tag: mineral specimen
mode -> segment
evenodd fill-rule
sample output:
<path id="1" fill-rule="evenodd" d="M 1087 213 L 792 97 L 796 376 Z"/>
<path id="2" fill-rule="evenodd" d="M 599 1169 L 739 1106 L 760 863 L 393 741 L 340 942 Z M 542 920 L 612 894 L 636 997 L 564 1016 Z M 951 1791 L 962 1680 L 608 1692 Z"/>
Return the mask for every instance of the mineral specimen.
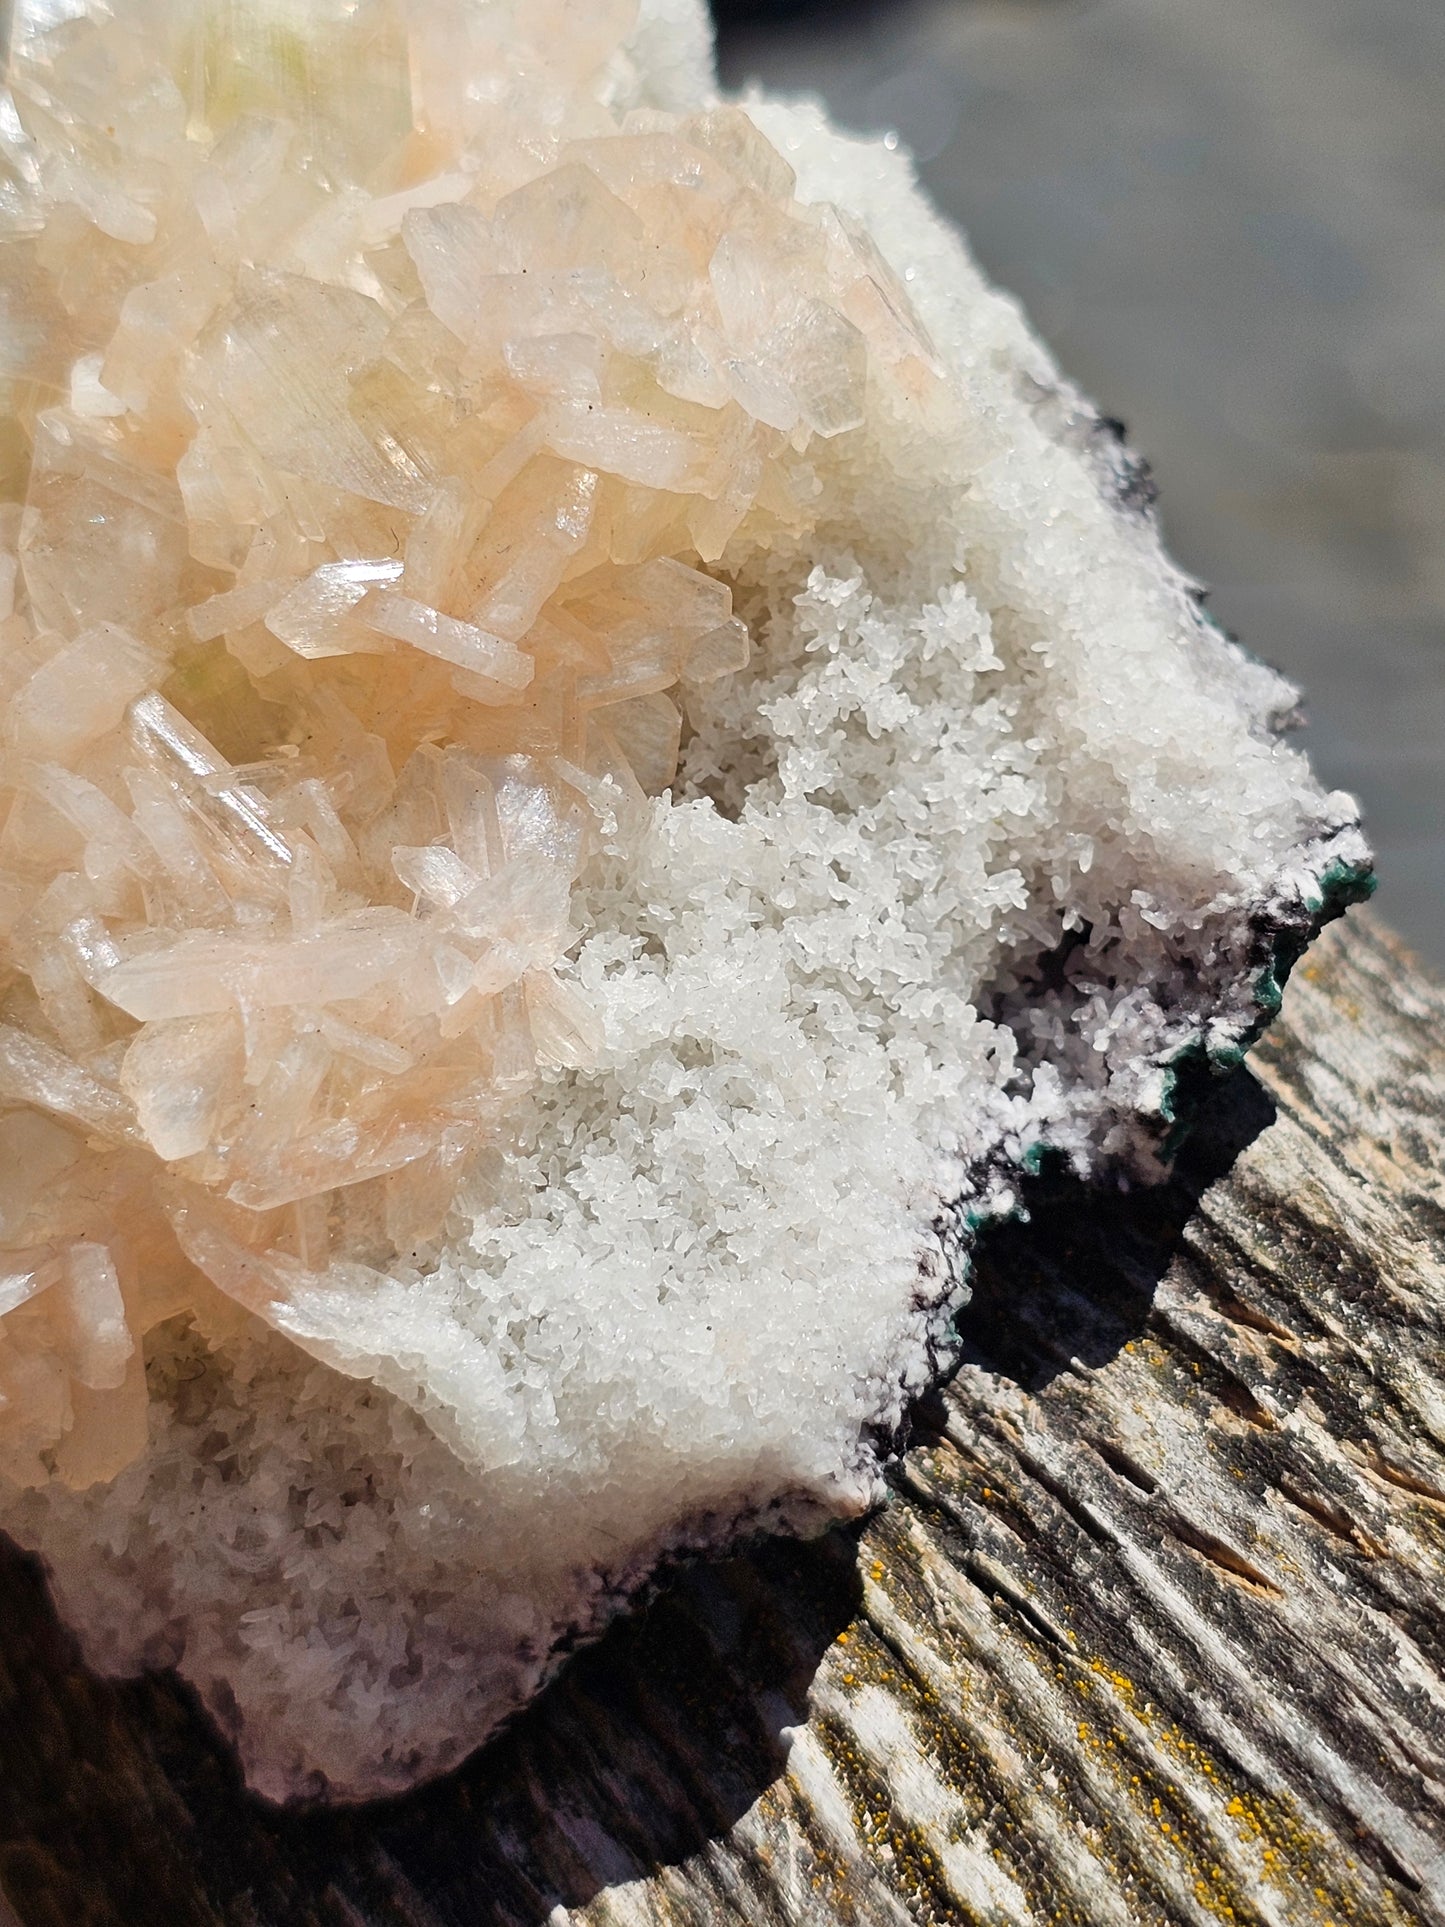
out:
<path id="1" fill-rule="evenodd" d="M 1301 944 L 1367 866 L 1349 798 L 1323 795 L 1277 732 L 1293 693 L 1214 634 L 1167 561 L 1109 437 L 921 202 L 898 155 L 839 139 L 809 110 L 715 100 L 700 13 L 676 0 L 190 0 L 18 0 L 0 122 L 5 502 L 0 518 L 0 1520 L 48 1559 L 60 1600 L 101 1667 L 180 1666 L 235 1735 L 253 1782 L 272 1796 L 393 1790 L 457 1759 L 538 1688 L 563 1644 L 598 1628 L 667 1554 L 865 1508 L 909 1400 L 946 1366 L 969 1238 L 1042 1155 L 1147 1175 L 1168 1133 L 1180 1064 L 1239 1053 Z"/>

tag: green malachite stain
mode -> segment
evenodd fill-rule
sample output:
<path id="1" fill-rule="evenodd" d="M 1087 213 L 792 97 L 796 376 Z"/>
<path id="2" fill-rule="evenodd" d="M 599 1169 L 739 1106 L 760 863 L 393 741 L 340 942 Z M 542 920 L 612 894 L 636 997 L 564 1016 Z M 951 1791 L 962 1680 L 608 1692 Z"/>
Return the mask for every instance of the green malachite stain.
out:
<path id="1" fill-rule="evenodd" d="M 1173 1160 L 1186 1138 L 1207 1082 L 1237 1068 L 1282 1007 L 1284 988 L 1296 964 L 1326 924 L 1343 914 L 1352 904 L 1369 900 L 1378 884 L 1372 865 L 1336 861 L 1321 873 L 1316 891 L 1305 900 L 1313 925 L 1305 932 L 1279 932 L 1269 955 L 1254 980 L 1253 993 L 1257 1014 L 1241 1035 L 1212 1047 L 1201 1037 L 1183 1045 L 1165 1065 L 1166 1085 L 1160 1104 L 1160 1116 L 1173 1127 L 1162 1145 L 1165 1160 Z"/>
<path id="2" fill-rule="evenodd" d="M 1316 891 L 1305 900 L 1313 922 L 1306 932 L 1280 932 L 1263 967 L 1254 979 L 1253 994 L 1257 1015 L 1240 1036 L 1212 1045 L 1201 1035 L 1181 1046 L 1163 1066 L 1166 1078 L 1158 1112 L 1169 1129 L 1160 1148 L 1165 1162 L 1172 1162 L 1186 1141 L 1209 1088 L 1219 1078 L 1238 1068 L 1281 1008 L 1284 988 L 1294 967 L 1326 924 L 1343 914 L 1350 905 L 1370 899 L 1378 883 L 1372 865 L 1335 862 L 1321 873 Z M 1019 1159 L 1024 1177 L 1042 1185 L 1069 1174 L 1069 1158 L 1059 1147 L 1041 1139 L 1029 1145 Z M 1021 1200 L 1008 1212 L 972 1208 L 964 1213 L 964 1228 L 971 1234 L 1028 1217 L 1027 1207 Z"/>

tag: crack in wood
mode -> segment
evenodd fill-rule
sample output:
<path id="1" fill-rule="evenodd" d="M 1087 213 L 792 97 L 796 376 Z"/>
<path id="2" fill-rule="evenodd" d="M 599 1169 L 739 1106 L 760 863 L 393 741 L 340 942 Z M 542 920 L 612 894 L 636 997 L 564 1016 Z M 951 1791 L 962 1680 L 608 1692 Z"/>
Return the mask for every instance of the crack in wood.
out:
<path id="1" fill-rule="evenodd" d="M 1254 1068 L 1225 1080 L 1163 1190 L 1126 1196 L 1039 1191 L 1032 1221 L 984 1240 L 955 1383 L 921 1403 L 889 1503 L 861 1529 L 696 1568 L 570 1668 L 516 1727 L 446 1781 L 386 1806 L 336 1813 L 280 1814 L 249 1799 L 190 1696 L 164 1677 L 115 1686 L 85 1675 L 29 1561 L 0 1558 L 0 1881 L 24 1927 L 763 1927 L 1137 1927 L 1445 1927 L 1445 1185 L 1445 1000 L 1368 918 L 1351 918 L 1306 960 Z"/>

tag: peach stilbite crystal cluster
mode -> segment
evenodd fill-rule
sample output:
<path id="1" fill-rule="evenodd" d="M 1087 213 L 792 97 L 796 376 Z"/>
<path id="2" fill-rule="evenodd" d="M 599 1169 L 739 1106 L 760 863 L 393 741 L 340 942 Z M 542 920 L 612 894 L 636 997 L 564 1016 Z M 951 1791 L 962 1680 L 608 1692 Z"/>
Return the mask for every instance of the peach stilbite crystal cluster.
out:
<path id="1" fill-rule="evenodd" d="M 116 1471 L 145 1435 L 136 1338 L 194 1298 L 195 1272 L 261 1315 L 300 1272 L 411 1247 L 436 1232 L 461 1171 L 543 1067 L 592 1063 L 603 1026 L 566 974 L 572 890 L 593 853 L 624 849 L 675 776 L 685 696 L 746 666 L 750 639 L 714 566 L 742 525 L 806 525 L 810 444 L 860 426 L 866 365 L 924 379 L 926 348 L 877 252 L 831 208 L 799 206 L 790 167 L 736 107 L 617 121 L 582 85 L 620 40 L 628 7 L 529 4 L 505 39 L 482 9 L 424 7 L 424 26 L 379 0 L 338 16 L 363 74 L 385 71 L 386 40 L 410 35 L 410 91 L 312 84 L 329 52 L 293 44 L 284 7 L 252 9 L 253 42 L 221 39 L 222 11 L 135 5 L 61 21 L 20 41 L 10 131 L 8 374 L 29 485 L 3 525 L 17 599 L 1 633 L 0 868 L 8 929 L 0 1099 L 46 1115 L 15 1113 L 0 1232 L 0 1452 L 11 1475 L 35 1472 L 44 1453 L 79 1484 Z"/>
<path id="2" fill-rule="evenodd" d="M 1219 636 L 1161 549 L 1138 470 L 919 196 L 901 154 L 839 138 L 813 109 L 717 102 L 701 0 L 15 0 L 0 157 L 0 1526 L 45 1557 L 60 1605 L 100 1668 L 179 1667 L 235 1739 L 251 1782 L 274 1797 L 394 1792 L 462 1757 L 674 1556 L 765 1526 L 804 1530 L 871 1504 L 913 1398 L 949 1365 L 971 1238 L 1046 1156 L 1090 1172 L 1157 1173 L 1188 1068 L 1237 1061 L 1309 935 L 1362 886 L 1368 859 L 1349 797 L 1325 795 L 1282 735 L 1294 692 Z"/>

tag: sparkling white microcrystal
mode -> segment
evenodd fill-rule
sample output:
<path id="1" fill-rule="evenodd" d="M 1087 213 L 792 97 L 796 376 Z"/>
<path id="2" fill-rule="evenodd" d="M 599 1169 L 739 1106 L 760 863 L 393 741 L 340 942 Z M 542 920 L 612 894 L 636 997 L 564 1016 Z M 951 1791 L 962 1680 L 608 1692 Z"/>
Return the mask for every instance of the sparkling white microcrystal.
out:
<path id="1" fill-rule="evenodd" d="M 1180 1059 L 1238 1050 L 1291 950 L 1366 864 L 1349 798 L 1324 796 L 1276 731 L 1292 692 L 1213 633 L 1137 507 L 1118 450 L 914 190 L 902 157 L 835 136 L 813 110 L 714 100 L 701 9 L 681 0 L 251 0 L 241 8 L 172 0 L 16 0 L 9 90 L 0 99 L 0 366 L 9 503 L 0 521 L 0 1521 L 48 1557 L 62 1603 L 103 1667 L 175 1662 L 227 1717 L 254 1783 L 273 1795 L 399 1788 L 457 1758 L 535 1690 L 563 1638 L 598 1627 L 666 1553 L 864 1508 L 907 1402 L 945 1362 L 971 1223 L 1010 1206 L 1017 1174 L 1049 1146 L 1079 1166 L 1152 1163 Z"/>

